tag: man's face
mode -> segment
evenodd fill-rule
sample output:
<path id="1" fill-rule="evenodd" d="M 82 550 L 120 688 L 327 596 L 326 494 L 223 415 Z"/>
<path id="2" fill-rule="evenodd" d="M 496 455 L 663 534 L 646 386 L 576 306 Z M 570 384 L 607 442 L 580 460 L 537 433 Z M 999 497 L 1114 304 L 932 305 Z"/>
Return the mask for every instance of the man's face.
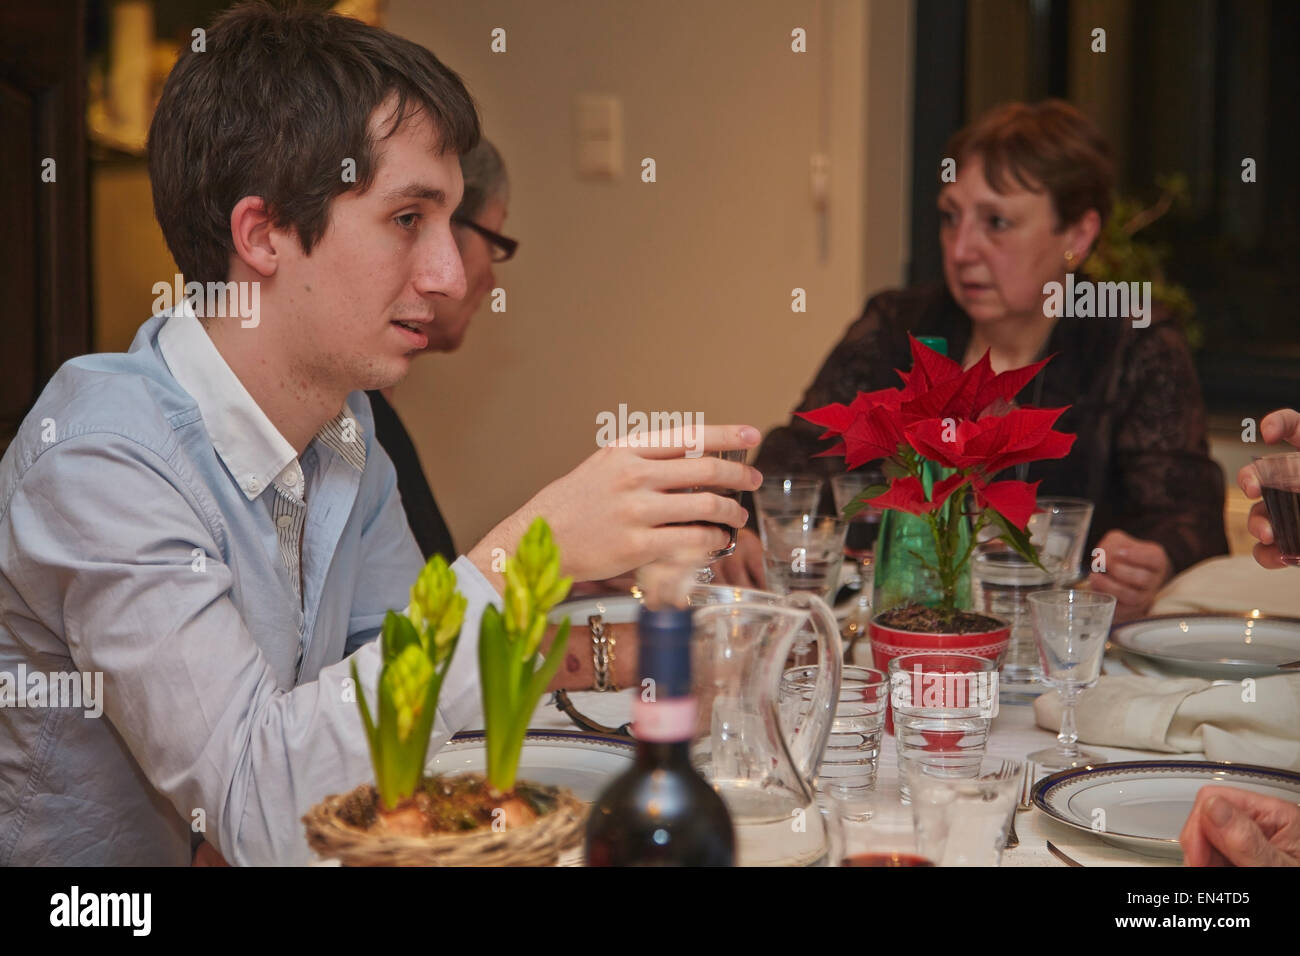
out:
<path id="1" fill-rule="evenodd" d="M 1056 218 L 1048 192 L 1026 191 L 1011 180 L 1006 194 L 996 193 L 985 178 L 981 159 L 971 156 L 960 164 L 955 182 L 944 185 L 939 195 L 940 233 L 946 282 L 955 300 L 975 322 L 996 321 L 1003 318 L 1042 315 L 1043 284 L 1061 278 L 1065 253 L 1075 239 L 1070 230 L 1056 231 Z"/>
<path id="2" fill-rule="evenodd" d="M 481 305 L 484 298 L 496 285 L 492 257 L 494 250 L 490 242 L 480 234 L 463 225 L 453 225 L 453 230 L 464 266 L 467 282 L 467 293 L 463 299 L 440 306 L 429 332 L 429 344 L 426 351 L 450 352 L 458 349 L 463 342 L 470 321 Z M 498 234 L 502 233 L 507 210 L 504 201 L 494 198 L 484 203 L 474 221 L 482 227 Z"/>
<path id="3" fill-rule="evenodd" d="M 437 154 L 437 132 L 423 111 L 408 117 L 400 129 L 384 141 L 378 137 L 392 111 L 392 99 L 372 113 L 371 128 L 376 140 L 376 175 L 366 192 L 347 191 L 333 201 L 326 233 L 307 256 L 292 242 L 277 267 L 276 286 L 286 313 L 284 346 L 293 357 L 292 368 L 305 384 L 338 392 L 389 387 L 405 376 L 412 358 L 428 344 L 427 332 L 436 314 L 467 294 L 467 281 L 449 219 L 464 190 L 457 154 Z M 401 327 L 398 321 L 409 323 L 415 331 Z"/>

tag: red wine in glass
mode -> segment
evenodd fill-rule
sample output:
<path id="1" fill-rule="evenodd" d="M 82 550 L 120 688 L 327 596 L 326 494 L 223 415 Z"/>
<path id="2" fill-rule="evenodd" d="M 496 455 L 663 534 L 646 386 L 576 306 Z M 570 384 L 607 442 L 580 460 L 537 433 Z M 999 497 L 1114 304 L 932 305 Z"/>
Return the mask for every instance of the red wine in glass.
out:
<path id="1" fill-rule="evenodd" d="M 1287 565 L 1300 566 L 1300 490 L 1278 488 L 1263 486 L 1262 492 L 1269 519 L 1282 560 Z"/>
<path id="2" fill-rule="evenodd" d="M 899 852 L 869 852 L 851 855 L 843 859 L 841 866 L 846 867 L 926 867 L 935 866 L 933 862 L 915 854 Z"/>
<path id="3" fill-rule="evenodd" d="M 848 522 L 845 549 L 845 555 L 854 560 L 862 560 L 873 555 L 881 520 L 881 513 L 873 508 L 858 513 Z"/>

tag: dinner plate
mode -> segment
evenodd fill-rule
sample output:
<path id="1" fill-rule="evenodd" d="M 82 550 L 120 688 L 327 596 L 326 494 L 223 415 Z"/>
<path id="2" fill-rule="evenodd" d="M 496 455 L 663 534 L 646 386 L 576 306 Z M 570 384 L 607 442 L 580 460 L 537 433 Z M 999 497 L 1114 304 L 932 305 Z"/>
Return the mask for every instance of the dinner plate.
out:
<path id="1" fill-rule="evenodd" d="M 566 787 L 580 800 L 592 803 L 612 779 L 633 764 L 636 752 L 636 742 L 627 739 L 574 731 L 528 731 L 525 737 L 518 768 L 518 777 L 542 784 Z M 480 731 L 459 734 L 441 748 L 430 762 L 430 771 L 438 773 L 473 771 L 483 772 L 486 768 L 486 748 L 484 734 Z"/>
<path id="2" fill-rule="evenodd" d="M 1092 833 L 1112 845 L 1152 855 L 1176 858 L 1182 853 L 1177 839 L 1194 803 L 1197 791 L 1207 784 L 1233 786 L 1300 804 L 1300 773 L 1252 765 L 1194 761 L 1173 760 L 1118 762 L 1061 771 L 1037 781 L 1032 792 L 1033 805 L 1060 823 Z"/>
<path id="3" fill-rule="evenodd" d="M 1163 670 L 1211 678 L 1237 679 L 1282 673 L 1281 664 L 1300 659 L 1300 619 L 1277 617 L 1204 614 L 1200 615 L 1170 615 L 1148 618 L 1117 626 L 1110 635 L 1110 641 L 1121 650 L 1156 662 Z"/>

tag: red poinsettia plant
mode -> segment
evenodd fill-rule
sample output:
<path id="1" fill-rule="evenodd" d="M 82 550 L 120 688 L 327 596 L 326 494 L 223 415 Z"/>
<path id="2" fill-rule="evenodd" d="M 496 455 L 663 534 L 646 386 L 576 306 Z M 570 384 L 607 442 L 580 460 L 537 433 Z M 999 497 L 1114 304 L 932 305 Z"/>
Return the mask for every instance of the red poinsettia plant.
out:
<path id="1" fill-rule="evenodd" d="M 1025 529 L 1035 510 L 1038 482 L 994 479 L 1002 470 L 1024 463 L 1067 456 L 1076 437 L 1052 428 L 1067 407 L 1048 409 L 1015 406 L 1011 400 L 1051 359 L 995 375 L 987 352 L 969 370 L 909 336 L 914 364 L 911 372 L 898 372 L 904 387 L 859 393 L 850 405 L 835 403 L 799 415 L 828 430 L 820 437 L 840 440 L 817 457 L 843 455 L 849 470 L 883 458 L 888 485 L 868 487 L 845 511 L 847 518 L 868 505 L 925 517 L 933 534 L 942 609 L 954 612 L 959 578 L 965 571 L 981 529 L 992 523 L 1000 529 L 999 537 L 1024 558 L 1042 567 Z M 926 459 L 940 465 L 946 473 L 928 488 L 923 475 Z M 967 546 L 958 553 L 960 539 L 958 522 L 975 521 Z M 966 508 L 972 495 L 979 510 L 972 516 Z"/>

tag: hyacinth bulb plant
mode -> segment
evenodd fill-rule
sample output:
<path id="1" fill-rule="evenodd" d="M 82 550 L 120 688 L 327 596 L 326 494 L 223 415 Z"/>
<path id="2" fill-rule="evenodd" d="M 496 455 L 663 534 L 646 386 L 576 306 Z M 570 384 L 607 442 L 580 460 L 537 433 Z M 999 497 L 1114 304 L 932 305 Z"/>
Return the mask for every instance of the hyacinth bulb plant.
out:
<path id="1" fill-rule="evenodd" d="M 487 747 L 487 783 L 496 791 L 503 794 L 513 791 L 527 725 L 540 698 L 555 675 L 567 644 L 571 624 L 567 616 L 561 622 L 548 654 L 539 665 L 540 645 L 548 624 L 548 612 L 568 595 L 573 578 L 560 576 L 560 554 L 546 521 L 538 516 L 522 538 L 515 554 L 505 560 L 504 612 L 490 606 L 485 609 L 480 626 L 479 647 L 480 678 Z"/>
<path id="2" fill-rule="evenodd" d="M 950 623 L 956 616 L 959 579 L 967 570 L 980 531 L 990 524 L 998 529 L 998 537 L 1025 559 L 1043 567 L 1025 529 L 1036 508 L 1038 482 L 996 479 L 997 474 L 1022 463 L 1067 456 L 1076 437 L 1052 429 L 1066 407 L 1051 409 L 1014 406 L 1012 400 L 1051 359 L 995 375 L 988 351 L 969 370 L 911 337 L 912 372 L 898 372 L 904 386 L 859 393 L 851 404 L 834 403 L 800 415 L 827 430 L 821 437 L 838 441 L 818 456 L 843 455 L 849 471 L 881 458 L 888 483 L 867 488 L 844 509 L 847 518 L 867 506 L 919 515 L 928 523 L 934 544 L 935 563 L 914 555 L 938 582 L 940 614 Z M 937 481 L 926 482 L 927 460 L 943 469 Z M 962 546 L 959 523 L 975 520 L 966 545 Z M 972 500 L 979 507 L 972 513 L 968 508 Z"/>
<path id="3" fill-rule="evenodd" d="M 466 607 L 466 598 L 456 591 L 456 576 L 439 554 L 429 560 L 411 588 L 409 609 L 403 614 L 389 610 L 383 622 L 381 637 L 382 663 L 376 696 L 377 710 L 372 716 L 353 661 L 351 669 L 359 708 L 368 740 L 380 803 L 379 816 L 390 820 L 415 810 L 411 800 L 420 783 L 431 736 L 440 691 L 458 642 Z"/>

